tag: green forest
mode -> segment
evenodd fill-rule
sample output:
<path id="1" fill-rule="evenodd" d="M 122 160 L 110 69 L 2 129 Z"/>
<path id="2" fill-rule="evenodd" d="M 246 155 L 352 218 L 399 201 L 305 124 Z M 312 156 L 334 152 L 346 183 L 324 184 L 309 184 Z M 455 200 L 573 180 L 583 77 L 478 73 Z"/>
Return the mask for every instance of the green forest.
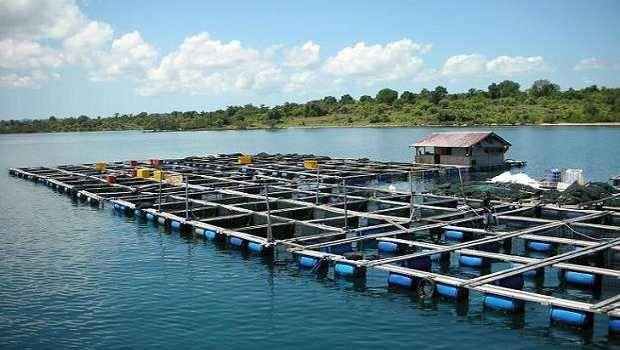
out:
<path id="1" fill-rule="evenodd" d="M 416 93 L 409 91 L 400 92 L 387 88 L 378 91 L 375 96 L 364 95 L 356 99 L 347 94 L 340 97 L 330 96 L 304 103 L 286 103 L 272 107 L 255 105 L 233 106 L 213 111 L 175 111 L 164 113 L 115 114 L 107 117 L 82 115 L 75 117 L 53 116 L 42 119 L 0 120 L 0 133 L 21 133 L 120 130 L 176 131 L 181 130 L 271 128 L 302 126 L 415 126 L 434 125 L 457 126 L 492 125 L 520 125 L 550 123 L 577 123 L 620 122 L 620 89 L 592 86 L 578 90 L 572 88 L 562 91 L 558 85 L 546 80 L 537 80 L 528 88 L 522 88 L 517 82 L 506 80 L 488 86 L 487 90 L 471 89 L 463 93 L 449 93 L 445 87 L 438 86 L 431 90 L 423 89 Z"/>

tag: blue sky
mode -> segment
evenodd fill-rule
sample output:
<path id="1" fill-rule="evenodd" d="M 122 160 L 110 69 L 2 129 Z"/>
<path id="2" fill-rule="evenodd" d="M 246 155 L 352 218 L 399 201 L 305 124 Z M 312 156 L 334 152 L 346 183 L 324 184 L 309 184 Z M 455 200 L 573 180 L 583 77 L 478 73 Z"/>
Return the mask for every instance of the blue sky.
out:
<path id="1" fill-rule="evenodd" d="M 163 112 L 175 110 L 210 110 L 233 104 L 275 104 L 349 93 L 353 95 L 374 94 L 382 87 L 414 91 L 443 84 L 451 91 L 464 91 L 471 87 L 486 88 L 491 82 L 512 79 L 527 88 L 537 78 L 547 78 L 559 84 L 563 89 L 594 84 L 616 87 L 620 85 L 620 28 L 617 24 L 620 2 L 614 1 L 433 1 L 336 2 L 332 1 L 144 1 L 0 0 L 0 119 L 43 118 L 50 116 L 109 115 L 114 113 Z"/>

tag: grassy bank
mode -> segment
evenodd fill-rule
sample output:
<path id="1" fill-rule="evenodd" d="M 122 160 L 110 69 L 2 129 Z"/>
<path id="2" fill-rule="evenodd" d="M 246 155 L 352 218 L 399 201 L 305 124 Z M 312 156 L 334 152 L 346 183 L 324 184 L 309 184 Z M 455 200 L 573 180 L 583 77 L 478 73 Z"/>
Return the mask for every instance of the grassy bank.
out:
<path id="1" fill-rule="evenodd" d="M 432 90 L 423 89 L 418 93 L 404 91 L 400 93 L 390 89 L 382 89 L 374 96 L 365 95 L 355 99 L 348 94 L 338 98 L 331 96 L 304 103 L 286 103 L 272 107 L 251 105 L 233 106 L 213 111 L 176 111 L 165 113 L 116 114 L 110 117 L 88 116 L 61 118 L 54 116 L 45 119 L 0 121 L 0 133 L 57 132 L 74 131 L 129 130 L 156 130 L 161 131 L 184 130 L 339 126 L 426 126 L 522 125 L 566 123 L 570 124 L 593 123 L 620 123 L 620 88 L 600 88 L 593 86 L 579 90 L 569 89 L 561 92 L 558 85 L 540 79 L 524 92 L 516 82 L 506 81 L 490 85 L 486 91 L 471 89 L 465 93 L 450 93 L 440 85 Z"/>

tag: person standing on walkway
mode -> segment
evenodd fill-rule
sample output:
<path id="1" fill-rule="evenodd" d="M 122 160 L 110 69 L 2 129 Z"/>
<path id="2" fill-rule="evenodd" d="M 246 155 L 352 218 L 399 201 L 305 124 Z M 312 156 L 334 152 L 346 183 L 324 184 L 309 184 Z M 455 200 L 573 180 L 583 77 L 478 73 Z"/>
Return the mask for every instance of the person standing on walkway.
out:
<path id="1" fill-rule="evenodd" d="M 484 216 L 484 226 L 485 230 L 490 230 L 494 223 L 493 208 L 491 204 L 491 196 L 489 192 L 486 192 L 482 204 Z"/>

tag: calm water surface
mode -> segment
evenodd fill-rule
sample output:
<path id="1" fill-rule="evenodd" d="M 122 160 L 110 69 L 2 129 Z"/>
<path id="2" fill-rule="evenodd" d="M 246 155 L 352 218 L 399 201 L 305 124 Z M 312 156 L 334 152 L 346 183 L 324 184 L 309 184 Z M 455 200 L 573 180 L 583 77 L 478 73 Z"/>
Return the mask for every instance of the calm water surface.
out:
<path id="1" fill-rule="evenodd" d="M 525 314 L 516 318 L 483 310 L 478 296 L 472 295 L 468 308 L 441 301 L 421 302 L 409 295 L 387 289 L 386 275 L 373 271 L 363 284 L 332 277 L 319 278 L 298 270 L 294 263 L 273 265 L 259 258 L 179 235 L 106 211 L 74 203 L 68 198 L 39 185 L 9 177 L 6 168 L 13 166 L 51 165 L 102 160 L 183 156 L 222 152 L 292 152 L 406 161 L 413 156 L 407 145 L 437 128 L 396 129 L 307 129 L 145 134 L 138 132 L 23 135 L 0 135 L 0 348 L 208 348 L 263 349 L 273 346 L 301 349 L 338 348 L 344 349 L 477 347 L 523 349 L 569 347 L 609 348 L 620 344 L 607 338 L 607 318 L 597 317 L 593 333 L 582 333 L 549 326 L 545 308 L 528 304 Z M 554 167 L 583 167 L 588 180 L 605 180 L 620 173 L 620 128 L 585 127 L 547 128 L 526 127 L 493 129 L 513 144 L 509 157 L 528 160 L 527 172 L 534 177 L 541 177 L 546 169 Z M 555 287 L 553 278 L 542 287 Z"/>

